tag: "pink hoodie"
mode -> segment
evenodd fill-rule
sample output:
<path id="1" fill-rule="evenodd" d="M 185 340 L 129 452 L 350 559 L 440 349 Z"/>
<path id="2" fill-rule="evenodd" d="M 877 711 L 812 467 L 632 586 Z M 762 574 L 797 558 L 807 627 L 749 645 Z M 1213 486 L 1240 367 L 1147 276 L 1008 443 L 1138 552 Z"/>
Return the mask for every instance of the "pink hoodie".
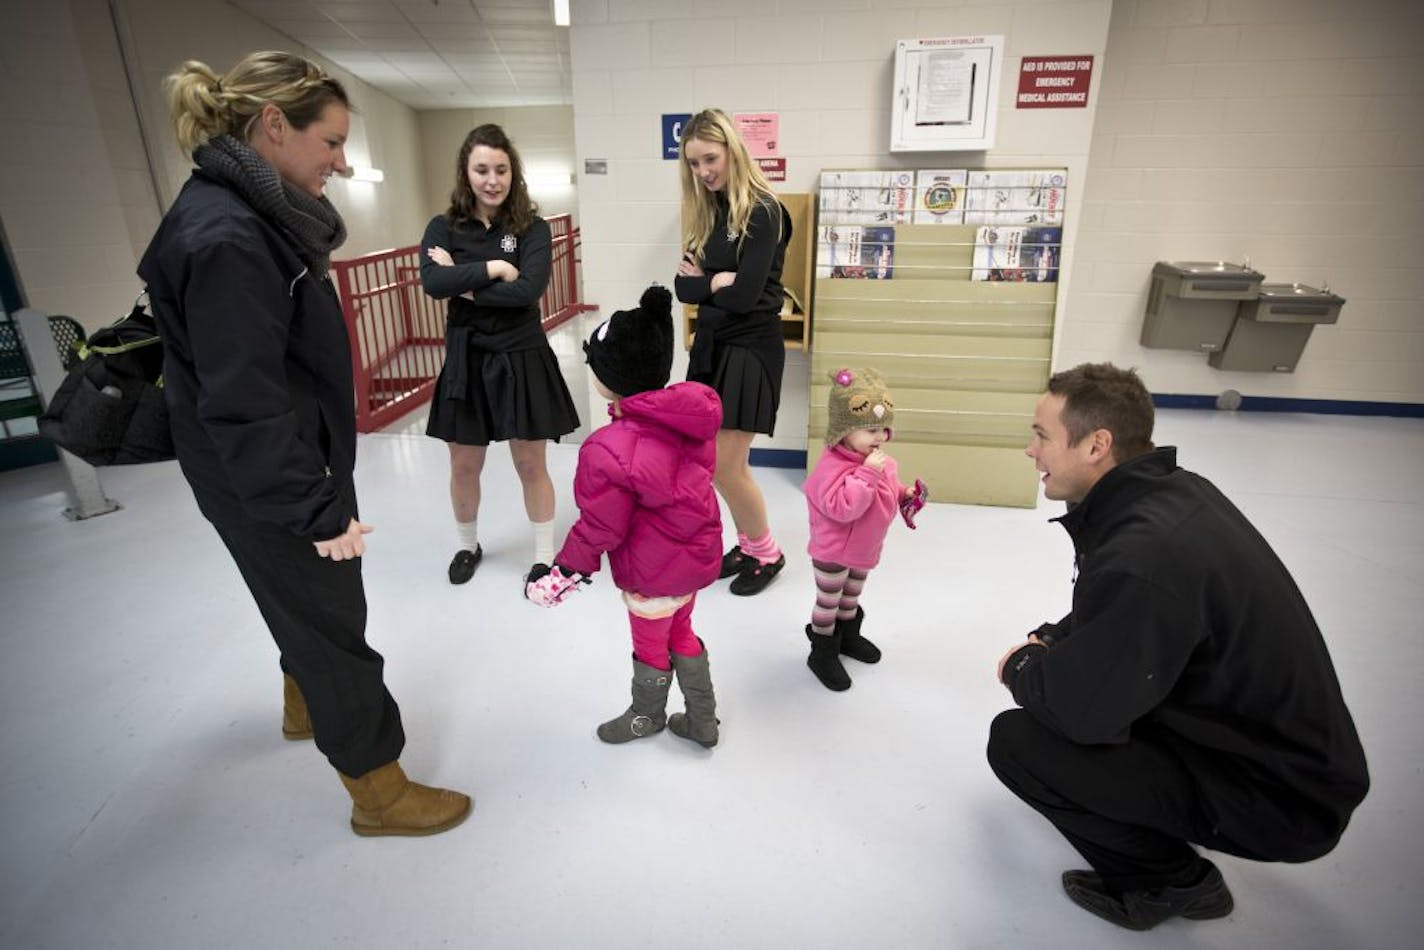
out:
<path id="1" fill-rule="evenodd" d="M 581 446 L 573 493 L 580 512 L 555 562 L 589 576 L 600 568 L 602 555 L 607 552 L 614 583 L 620 589 L 648 596 L 676 596 L 694 592 L 716 581 L 720 569 L 722 532 L 719 508 L 712 483 L 715 466 L 715 438 L 722 419 L 721 403 L 713 389 L 700 383 L 686 382 L 621 399 L 621 414 L 591 435 Z"/>
<path id="2" fill-rule="evenodd" d="M 897 479 L 898 467 L 894 459 L 888 456 L 882 470 L 864 464 L 864 456 L 838 443 L 825 449 L 803 487 L 807 499 L 810 521 L 809 552 L 813 559 L 865 570 L 876 567 L 890 525 L 899 512 L 899 500 L 905 489 Z"/>

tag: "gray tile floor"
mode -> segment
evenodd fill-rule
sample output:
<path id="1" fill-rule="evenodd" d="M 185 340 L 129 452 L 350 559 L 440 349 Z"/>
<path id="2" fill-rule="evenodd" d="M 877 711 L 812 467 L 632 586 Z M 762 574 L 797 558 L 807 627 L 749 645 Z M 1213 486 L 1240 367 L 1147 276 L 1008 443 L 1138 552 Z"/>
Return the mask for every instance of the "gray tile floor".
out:
<path id="1" fill-rule="evenodd" d="M 986 948 L 990 947 L 1385 948 L 1417 946 L 1415 905 L 1424 893 L 1424 736 L 1420 736 L 1424 600 L 1424 421 L 1168 411 L 1160 414 L 1158 443 L 1180 445 L 1183 463 L 1211 477 L 1251 516 L 1290 566 L 1324 628 L 1370 757 L 1374 787 L 1336 852 L 1307 866 L 1263 865 L 1220 857 L 1238 909 L 1221 922 L 1171 922 L 1144 936 L 1117 930 L 1074 908 L 1057 887 L 1059 870 L 1081 863 L 1050 827 L 1000 787 L 982 758 L 987 723 L 1009 700 L 992 675 L 996 659 L 1029 628 L 1064 611 L 1070 592 L 1071 550 L 1048 502 L 1032 511 L 933 505 L 915 533 L 897 529 L 866 590 L 867 630 L 887 652 L 878 667 L 855 667 L 853 690 L 828 693 L 805 668 L 803 628 L 812 596 L 797 472 L 758 471 L 791 565 L 764 595 L 743 601 L 717 586 L 700 597 L 695 622 L 710 648 L 724 741 L 708 753 L 666 734 L 619 748 L 596 742 L 592 727 L 625 706 L 629 648 L 623 611 L 606 576 L 557 611 L 537 611 L 518 596 L 530 544 L 507 453 L 492 451 L 480 530 L 488 556 L 471 584 L 453 589 L 443 578 L 451 547 L 444 446 L 413 434 L 363 436 L 358 476 L 366 518 L 377 527 L 365 565 L 373 642 L 385 655 L 410 738 L 403 760 L 412 776 L 472 791 L 477 811 L 458 831 L 425 840 L 361 840 L 347 830 L 345 793 L 312 746 L 280 738 L 277 655 L 217 538 L 199 516 L 174 464 L 105 471 L 105 487 L 124 510 L 81 523 L 65 522 L 57 465 L 0 475 L 0 598 L 4 616 L 0 644 L 0 947 L 707 947 Z M 561 534 L 573 517 L 569 490 L 577 448 L 552 449 Z"/>

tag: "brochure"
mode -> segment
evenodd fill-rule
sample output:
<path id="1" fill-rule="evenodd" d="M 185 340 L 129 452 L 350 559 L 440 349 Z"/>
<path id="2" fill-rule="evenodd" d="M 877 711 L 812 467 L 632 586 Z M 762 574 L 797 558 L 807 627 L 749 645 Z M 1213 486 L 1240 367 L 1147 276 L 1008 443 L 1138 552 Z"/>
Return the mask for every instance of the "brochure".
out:
<path id="1" fill-rule="evenodd" d="M 819 200 L 820 221 L 824 224 L 860 224 L 864 225 L 910 223 L 915 199 L 915 171 L 835 171 L 822 173 Z"/>
<path id="2" fill-rule="evenodd" d="M 972 265 L 971 280 L 978 281 L 1056 282 L 1061 251 L 1062 229 L 1057 227 L 984 226 L 977 229 Z"/>
<path id="3" fill-rule="evenodd" d="M 970 171 L 966 188 L 964 224 L 1061 225 L 1066 185 L 1066 174 L 1063 170 Z"/>
<path id="4" fill-rule="evenodd" d="M 963 224 L 968 171 L 962 169 L 918 170 L 916 178 L 914 224 Z"/>
<path id="5" fill-rule="evenodd" d="M 817 277 L 864 279 L 890 279 L 893 275 L 894 229 L 889 227 L 869 227 L 849 225 L 829 225 L 818 228 Z"/>

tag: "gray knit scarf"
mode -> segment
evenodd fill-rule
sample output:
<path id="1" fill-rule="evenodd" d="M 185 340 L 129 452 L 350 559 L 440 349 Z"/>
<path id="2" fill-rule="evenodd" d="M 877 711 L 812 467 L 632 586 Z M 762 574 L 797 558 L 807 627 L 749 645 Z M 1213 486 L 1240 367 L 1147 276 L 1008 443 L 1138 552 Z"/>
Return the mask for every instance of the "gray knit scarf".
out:
<path id="1" fill-rule="evenodd" d="M 213 139 L 196 149 L 193 157 L 198 166 L 209 174 L 232 187 L 261 215 L 280 226 L 298 245 L 300 257 L 319 278 L 325 276 L 330 266 L 330 254 L 345 241 L 347 234 L 343 219 L 325 196 L 318 198 L 288 182 L 250 146 L 229 134 L 224 134 Z"/>

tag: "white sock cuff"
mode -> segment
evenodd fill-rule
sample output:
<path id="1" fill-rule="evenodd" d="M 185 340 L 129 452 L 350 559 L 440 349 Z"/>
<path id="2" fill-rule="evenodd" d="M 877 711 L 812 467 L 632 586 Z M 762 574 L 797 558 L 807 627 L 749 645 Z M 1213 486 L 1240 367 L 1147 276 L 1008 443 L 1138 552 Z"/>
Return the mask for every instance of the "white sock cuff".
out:
<path id="1" fill-rule="evenodd" d="M 552 565 L 555 553 L 554 548 L 554 518 L 544 522 L 531 522 L 534 533 L 534 562 Z"/>

